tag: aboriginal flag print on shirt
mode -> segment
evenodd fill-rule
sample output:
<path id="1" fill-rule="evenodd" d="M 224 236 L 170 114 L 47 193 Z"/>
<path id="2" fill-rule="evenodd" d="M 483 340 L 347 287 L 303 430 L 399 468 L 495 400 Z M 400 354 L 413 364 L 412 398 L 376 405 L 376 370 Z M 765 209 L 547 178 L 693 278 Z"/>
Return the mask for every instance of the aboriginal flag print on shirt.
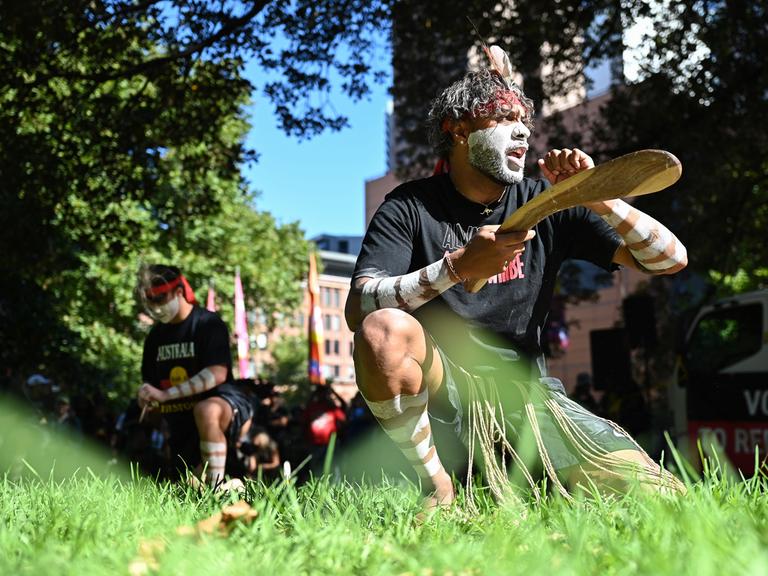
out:
<path id="1" fill-rule="evenodd" d="M 142 375 L 143 381 L 163 390 L 180 384 L 207 367 L 214 365 L 227 365 L 227 381 L 232 381 L 231 357 L 228 328 L 218 315 L 194 305 L 191 314 L 180 324 L 155 324 L 145 340 L 142 362 Z M 163 403 L 161 412 L 171 412 L 189 410 L 196 402 L 210 394 L 210 390 L 202 394 Z"/>
<path id="2" fill-rule="evenodd" d="M 505 272 L 494 277 L 477 294 L 471 294 L 458 284 L 412 313 L 445 351 L 464 347 L 469 339 L 477 338 L 501 347 L 514 349 L 532 358 L 541 354 L 539 342 L 561 263 L 568 258 L 587 260 L 607 270 L 615 269 L 612 260 L 621 240 L 617 233 L 593 212 L 582 206 L 555 213 L 535 226 L 536 236 L 526 243 L 523 254 L 511 262 Z M 449 175 L 445 174 L 403 184 L 388 194 L 369 225 L 352 279 L 364 277 L 397 276 L 421 269 L 467 244 L 481 226 L 500 224 L 519 207 L 548 188 L 547 180 L 524 178 L 520 183 L 510 186 L 500 202 L 489 206 L 494 210 L 488 215 L 482 214 L 484 206 L 469 200 L 457 191 Z"/>

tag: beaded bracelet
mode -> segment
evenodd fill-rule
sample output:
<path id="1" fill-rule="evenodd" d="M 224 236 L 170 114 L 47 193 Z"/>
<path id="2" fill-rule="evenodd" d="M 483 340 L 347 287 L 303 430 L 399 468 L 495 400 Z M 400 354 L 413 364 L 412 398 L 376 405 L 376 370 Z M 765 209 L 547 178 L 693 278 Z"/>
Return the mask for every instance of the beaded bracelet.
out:
<path id="1" fill-rule="evenodd" d="M 449 270 L 451 276 L 455 279 L 460 283 L 464 283 L 465 279 L 460 276 L 456 271 L 451 260 L 448 255 L 444 255 L 444 259 Z"/>

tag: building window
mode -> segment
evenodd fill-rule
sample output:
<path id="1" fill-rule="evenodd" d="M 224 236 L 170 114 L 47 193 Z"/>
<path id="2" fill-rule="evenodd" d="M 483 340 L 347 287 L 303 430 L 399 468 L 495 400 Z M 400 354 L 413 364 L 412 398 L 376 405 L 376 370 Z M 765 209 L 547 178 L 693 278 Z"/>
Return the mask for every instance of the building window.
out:
<path id="1" fill-rule="evenodd" d="M 341 290 L 337 288 L 333 289 L 333 300 L 334 304 L 333 305 L 337 308 L 341 307 L 340 306 L 340 296 Z"/>
<path id="2" fill-rule="evenodd" d="M 339 315 L 333 314 L 323 315 L 323 323 L 325 330 L 329 332 L 334 331 L 339 332 L 341 325 L 341 319 Z"/>
<path id="3" fill-rule="evenodd" d="M 354 350 L 354 345 L 353 341 L 350 341 L 349 344 L 349 355 L 352 356 L 353 356 Z"/>
<path id="4" fill-rule="evenodd" d="M 337 355 L 341 354 L 340 353 L 340 344 L 338 340 L 334 340 L 333 343 L 334 354 Z"/>
<path id="5" fill-rule="evenodd" d="M 334 365 L 333 368 L 333 374 L 335 378 L 338 378 L 340 374 L 340 368 L 338 365 Z"/>
<path id="6" fill-rule="evenodd" d="M 325 354 L 326 356 L 330 355 L 331 347 L 331 341 L 329 340 L 325 340 L 324 343 Z"/>

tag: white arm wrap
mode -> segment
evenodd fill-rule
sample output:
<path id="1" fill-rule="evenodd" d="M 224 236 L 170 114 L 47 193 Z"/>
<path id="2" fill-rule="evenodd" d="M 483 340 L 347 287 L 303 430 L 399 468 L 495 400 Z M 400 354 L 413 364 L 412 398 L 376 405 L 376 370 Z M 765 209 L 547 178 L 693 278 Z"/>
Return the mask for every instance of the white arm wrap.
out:
<path id="1" fill-rule="evenodd" d="M 181 384 L 172 387 L 168 389 L 168 393 L 171 399 L 182 398 L 198 394 L 206 391 L 216 386 L 216 379 L 214 375 L 207 367 L 200 371 L 200 372 Z"/>
<path id="2" fill-rule="evenodd" d="M 366 314 L 381 308 L 397 308 L 409 312 L 416 309 L 434 298 L 457 283 L 452 277 L 444 258 L 417 271 L 396 277 L 378 278 L 371 279 L 363 285 L 361 295 L 361 310 Z"/>
<path id="3" fill-rule="evenodd" d="M 687 261 L 687 252 L 685 248 L 675 235 L 660 223 L 646 214 L 635 209 L 625 202 L 617 199 L 612 205 L 610 213 L 600 216 L 617 231 L 624 240 L 631 254 L 642 267 L 649 271 L 660 272 L 684 265 Z"/>

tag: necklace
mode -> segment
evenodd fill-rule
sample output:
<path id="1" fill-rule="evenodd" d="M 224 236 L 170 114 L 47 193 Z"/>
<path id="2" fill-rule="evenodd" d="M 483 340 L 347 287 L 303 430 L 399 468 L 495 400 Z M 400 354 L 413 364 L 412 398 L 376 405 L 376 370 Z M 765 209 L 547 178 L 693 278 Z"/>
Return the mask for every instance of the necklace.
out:
<path id="1" fill-rule="evenodd" d="M 485 208 L 481 211 L 481 215 L 487 216 L 493 213 L 494 210 L 490 208 L 490 204 L 496 204 L 500 202 L 506 194 L 508 187 L 505 187 L 499 197 L 495 200 L 488 203 L 478 202 Z"/>

